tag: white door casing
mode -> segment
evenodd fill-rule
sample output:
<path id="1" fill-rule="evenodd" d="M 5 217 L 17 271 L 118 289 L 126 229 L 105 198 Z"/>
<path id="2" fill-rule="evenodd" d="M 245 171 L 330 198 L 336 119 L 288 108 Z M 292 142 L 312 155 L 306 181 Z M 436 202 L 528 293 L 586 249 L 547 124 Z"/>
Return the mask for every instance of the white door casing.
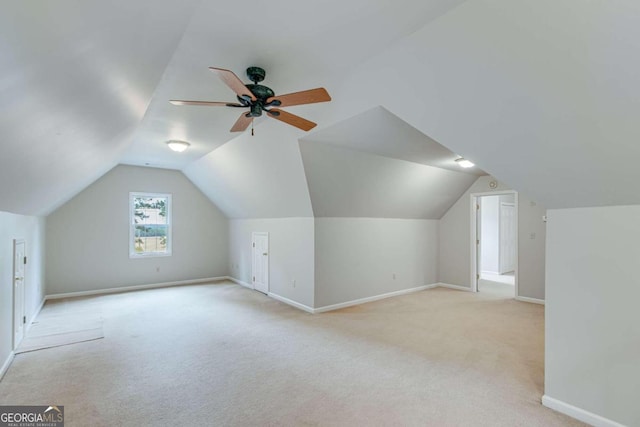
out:
<path id="1" fill-rule="evenodd" d="M 518 298 L 519 294 L 518 248 L 518 193 L 512 190 L 504 190 L 502 191 L 497 191 L 473 193 L 470 194 L 470 220 L 471 225 L 470 229 L 471 233 L 470 238 L 471 242 L 470 249 L 471 254 L 470 261 L 470 271 L 471 275 L 470 280 L 472 292 L 477 292 L 478 288 L 479 270 L 480 266 L 479 251 L 480 245 L 476 243 L 478 238 L 482 238 L 478 229 L 480 226 L 480 216 L 477 211 L 477 207 L 480 201 L 479 199 L 484 196 L 507 195 L 514 194 L 514 222 L 515 226 L 514 233 L 514 249 L 515 247 L 514 259 L 515 297 Z"/>
<path id="2" fill-rule="evenodd" d="M 26 319 L 25 318 L 25 270 L 26 258 L 25 241 L 20 239 L 14 239 L 13 276 L 13 309 L 14 313 L 13 320 L 13 348 L 16 349 L 22 340 L 24 335 Z"/>
<path id="3" fill-rule="evenodd" d="M 269 290 L 269 235 L 265 232 L 252 232 L 252 281 L 254 289 L 263 293 L 268 294 Z"/>

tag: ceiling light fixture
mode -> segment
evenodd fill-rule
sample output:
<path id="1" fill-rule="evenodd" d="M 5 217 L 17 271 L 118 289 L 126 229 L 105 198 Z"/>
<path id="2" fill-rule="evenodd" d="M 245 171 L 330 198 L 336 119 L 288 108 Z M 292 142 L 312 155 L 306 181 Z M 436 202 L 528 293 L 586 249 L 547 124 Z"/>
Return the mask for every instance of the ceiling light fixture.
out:
<path id="1" fill-rule="evenodd" d="M 455 160 L 458 165 L 463 168 L 469 168 L 475 166 L 472 162 L 463 158 L 459 158 Z"/>
<path id="2" fill-rule="evenodd" d="M 171 150 L 178 152 L 182 152 L 186 150 L 190 145 L 189 143 L 185 141 L 175 140 L 171 140 L 167 142 L 167 144 Z"/>

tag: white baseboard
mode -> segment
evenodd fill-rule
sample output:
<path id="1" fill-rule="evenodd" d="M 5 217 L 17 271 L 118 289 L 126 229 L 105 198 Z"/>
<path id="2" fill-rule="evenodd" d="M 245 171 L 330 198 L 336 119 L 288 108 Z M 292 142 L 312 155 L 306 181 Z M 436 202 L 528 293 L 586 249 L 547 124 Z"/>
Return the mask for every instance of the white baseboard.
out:
<path id="1" fill-rule="evenodd" d="M 517 296 L 514 298 L 519 301 L 537 304 L 544 305 L 545 305 L 545 300 L 533 298 Z"/>
<path id="2" fill-rule="evenodd" d="M 235 283 L 253 290 L 254 288 L 255 287 L 251 284 L 240 280 L 230 276 L 227 276 L 226 279 L 227 279 L 234 282 Z"/>
<path id="3" fill-rule="evenodd" d="M 4 363 L 0 369 L 0 379 L 1 381 L 10 366 L 13 360 L 15 355 L 13 351 L 11 351 L 8 356 Z"/>
<path id="4" fill-rule="evenodd" d="M 445 283 L 439 283 L 435 286 L 440 287 L 442 287 L 457 290 L 471 292 L 472 290 L 471 288 L 462 286 L 449 284 Z"/>
<path id="5" fill-rule="evenodd" d="M 63 293 L 47 295 L 44 300 L 49 300 L 75 297 L 99 295 L 127 292 L 141 290 L 150 289 L 197 284 L 226 280 L 228 276 L 219 276 L 221 277 L 216 277 L 179 281 L 151 284 L 131 286 L 85 291 Z"/>
<path id="6" fill-rule="evenodd" d="M 314 314 L 314 309 L 310 307 L 287 298 L 272 292 L 268 292 L 267 296 L 284 303 L 304 311 L 310 313 Z M 252 285 L 248 283 L 230 276 L 227 276 L 227 279 L 237 284 L 252 290 L 256 289 Z"/>
<path id="7" fill-rule="evenodd" d="M 624 425 L 590 412 L 553 398 L 546 395 L 542 396 L 542 404 L 547 407 L 556 411 L 562 413 L 571 417 L 589 424 L 595 427 L 624 427 Z"/>
<path id="8" fill-rule="evenodd" d="M 304 311 L 312 314 L 314 313 L 314 309 L 310 307 L 292 300 L 281 296 L 270 291 L 267 295 L 272 298 L 287 304 Z"/>
<path id="9" fill-rule="evenodd" d="M 313 309 L 313 313 L 320 313 L 339 309 L 361 304 L 375 301 L 387 298 L 416 292 L 428 289 L 435 288 L 438 284 L 432 284 L 430 285 L 425 285 L 413 288 L 405 289 L 388 293 L 378 295 L 345 302 L 321 307 Z"/>

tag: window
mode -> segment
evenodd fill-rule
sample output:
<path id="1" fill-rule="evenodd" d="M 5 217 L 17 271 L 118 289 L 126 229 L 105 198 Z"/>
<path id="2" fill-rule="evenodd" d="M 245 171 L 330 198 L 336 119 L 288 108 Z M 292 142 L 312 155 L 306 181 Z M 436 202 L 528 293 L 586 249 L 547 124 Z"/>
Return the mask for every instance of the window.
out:
<path id="1" fill-rule="evenodd" d="M 129 247 L 130 257 L 168 256 L 171 255 L 171 194 L 143 193 L 130 193 L 130 228 Z"/>

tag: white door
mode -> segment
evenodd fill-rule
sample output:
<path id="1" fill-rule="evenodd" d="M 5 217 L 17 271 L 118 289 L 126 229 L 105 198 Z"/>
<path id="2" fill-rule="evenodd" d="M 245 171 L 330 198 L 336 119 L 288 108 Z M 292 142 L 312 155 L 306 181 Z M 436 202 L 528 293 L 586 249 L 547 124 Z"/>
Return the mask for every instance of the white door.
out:
<path id="1" fill-rule="evenodd" d="M 269 254 L 268 233 L 260 232 L 254 232 L 252 235 L 252 249 L 253 283 L 254 289 L 267 294 L 269 291 Z"/>
<path id="2" fill-rule="evenodd" d="M 26 320 L 25 317 L 25 269 L 26 259 L 25 244 L 24 240 L 14 240 L 14 259 L 13 264 L 14 278 L 13 282 L 14 308 L 14 332 L 13 349 L 17 348 L 23 338 Z"/>
<path id="3" fill-rule="evenodd" d="M 515 205 L 508 203 L 500 203 L 500 242 L 499 273 L 502 274 L 516 270 L 515 269 L 516 249 L 515 245 L 516 239 L 516 228 Z"/>

